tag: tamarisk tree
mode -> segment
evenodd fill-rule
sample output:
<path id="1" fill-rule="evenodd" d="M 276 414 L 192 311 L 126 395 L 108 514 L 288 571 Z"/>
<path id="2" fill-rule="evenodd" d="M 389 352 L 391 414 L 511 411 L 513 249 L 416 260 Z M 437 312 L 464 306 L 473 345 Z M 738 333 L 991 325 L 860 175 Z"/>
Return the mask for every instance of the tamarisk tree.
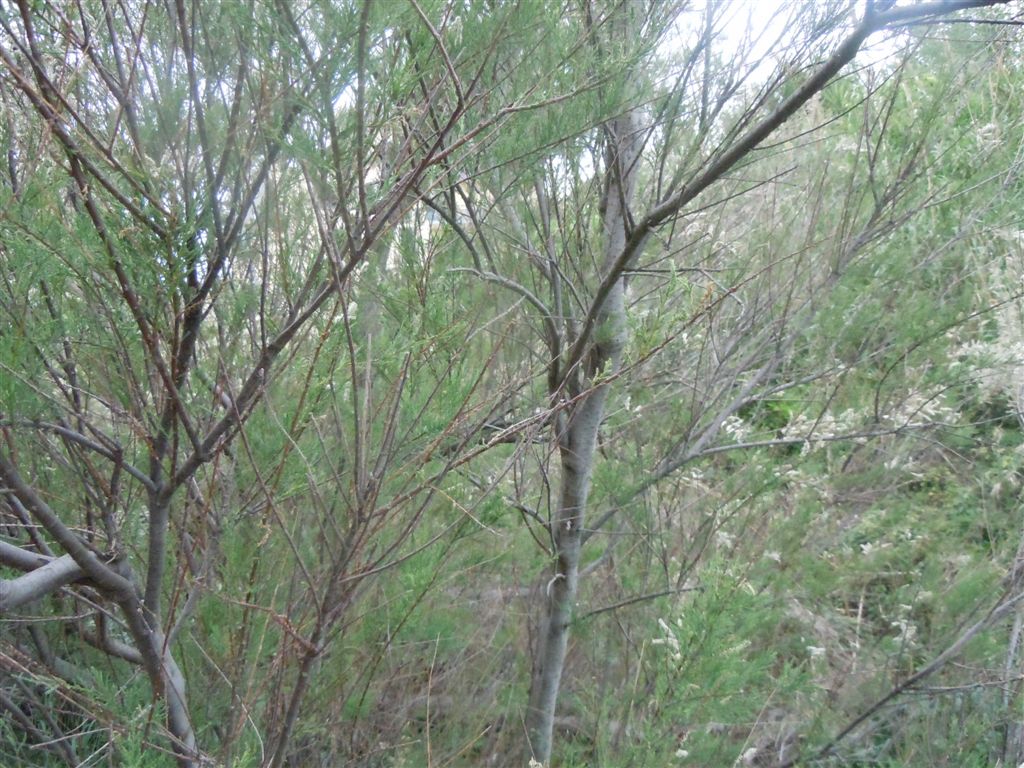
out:
<path id="1" fill-rule="evenodd" d="M 999 0 L 781 4 L 786 31 L 727 40 L 731 4 L 646 2 L 326 1 L 20 2 L 0 5 L 0 143 L 6 159 L 0 182 L 0 608 L 13 630 L 3 635 L 0 704 L 16 731 L 66 765 L 133 745 L 166 752 L 179 764 L 302 765 L 330 761 L 329 738 L 302 723 L 311 699 L 325 712 L 345 688 L 345 706 L 358 713 L 396 630 L 389 621 L 370 642 L 349 637 L 369 589 L 423 552 L 450 552 L 465 530 L 491 530 L 459 490 L 464 479 L 487 498 L 511 472 L 518 485 L 506 499 L 545 552 L 546 571 L 537 575 L 530 681 L 522 685 L 526 757 L 549 764 L 587 541 L 617 520 L 618 505 L 595 511 L 591 496 L 611 402 L 630 371 L 631 282 L 689 269 L 708 278 L 682 325 L 730 321 L 729 343 L 717 349 L 711 387 L 692 370 L 679 375 L 706 398 L 692 430 L 665 448 L 640 490 L 712 451 L 727 419 L 772 389 L 815 305 L 782 290 L 748 306 L 740 295 L 759 275 L 716 283 L 715 268 L 690 263 L 689 225 L 699 214 L 758 188 L 739 173 L 769 155 L 772 143 L 848 70 L 870 38 L 912 25 L 942 25 Z M 834 270 L 813 285 L 826 288 L 864 246 L 909 219 L 900 197 L 920 158 L 911 152 L 870 206 L 851 212 Z M 498 445 L 514 446 L 500 477 L 476 477 L 474 463 Z M 50 680 L 62 701 L 58 717 L 47 692 L 24 681 Z M 678 333 L 644 348 L 641 363 L 677 341 Z M 97 744 L 78 732 L 115 734 Z M 651 293 L 674 290 L 665 279 Z"/>

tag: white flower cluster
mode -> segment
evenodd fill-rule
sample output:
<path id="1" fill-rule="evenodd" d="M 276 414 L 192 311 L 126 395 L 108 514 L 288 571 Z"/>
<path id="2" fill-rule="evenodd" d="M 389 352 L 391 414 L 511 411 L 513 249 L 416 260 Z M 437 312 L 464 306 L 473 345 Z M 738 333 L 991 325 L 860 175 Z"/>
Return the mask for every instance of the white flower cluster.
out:
<path id="1" fill-rule="evenodd" d="M 651 641 L 652 645 L 660 645 L 665 646 L 671 651 L 671 659 L 678 662 L 682 659 L 680 643 L 672 627 L 663 619 L 658 618 L 658 624 L 663 633 L 661 637 L 656 638 Z M 676 624 L 681 627 L 681 620 L 677 619 Z"/>
<path id="2" fill-rule="evenodd" d="M 908 646 L 914 645 L 917 635 L 917 626 L 907 618 L 899 618 L 890 622 L 891 627 L 897 631 L 897 640 L 902 644 Z M 909 608 L 909 606 L 901 606 L 901 608 Z"/>
<path id="3" fill-rule="evenodd" d="M 785 464 L 772 470 L 772 475 L 776 478 L 783 481 L 792 489 L 804 490 L 814 493 L 824 504 L 830 504 L 834 499 L 834 493 L 828 481 L 828 477 L 806 472 L 797 467 Z M 805 454 L 810 451 L 814 443 L 805 443 L 801 453 Z M 825 508 L 822 512 L 823 518 L 827 518 L 829 509 Z"/>
<path id="4" fill-rule="evenodd" d="M 943 422 L 947 423 L 956 421 L 959 416 L 958 412 L 944 403 L 941 398 L 919 392 L 913 392 L 905 398 L 893 412 L 882 417 L 884 421 L 897 426 L 927 422 Z"/>
<path id="5" fill-rule="evenodd" d="M 1024 329 L 1001 326 L 998 337 L 992 341 L 972 341 L 959 348 L 958 355 L 968 367 L 969 376 L 979 390 L 982 400 L 992 401 L 1002 397 L 1008 397 L 1019 412 L 1024 410 Z"/>
<path id="6" fill-rule="evenodd" d="M 878 429 L 878 424 L 868 426 L 868 416 L 849 407 L 837 414 L 830 413 L 795 414 L 781 433 L 785 439 L 808 439 L 801 447 L 801 455 L 826 447 L 835 438 L 850 436 L 853 442 L 863 444 L 869 439 L 866 435 L 854 436 L 860 433 Z M 882 424 L 895 429 L 938 423 L 955 423 L 961 414 L 937 396 L 923 392 L 912 392 L 888 413 L 881 416 Z M 1024 364 L 1020 371 L 1024 375 Z"/>
<path id="7" fill-rule="evenodd" d="M 1014 405 L 1019 414 L 1024 412 L 1024 302 L 1019 298 L 1024 289 L 1024 230 L 1006 229 L 991 232 L 1005 243 L 1005 251 L 980 268 L 986 273 L 988 285 L 984 288 L 993 309 L 986 317 L 994 326 L 995 338 L 969 341 L 958 348 L 957 353 L 974 383 L 978 386 L 983 399 L 990 401 L 1000 397 L 1007 397 Z"/>
<path id="8" fill-rule="evenodd" d="M 747 439 L 751 433 L 751 427 L 741 418 L 734 414 L 727 417 L 722 424 L 722 429 L 734 442 L 741 442 Z"/>
<path id="9" fill-rule="evenodd" d="M 893 546 L 892 542 L 887 541 L 875 542 L 868 541 L 860 544 L 859 547 L 862 555 L 869 557 L 881 550 L 889 549 Z"/>
<path id="10" fill-rule="evenodd" d="M 782 437 L 789 439 L 809 438 L 808 442 L 804 443 L 801 451 L 802 455 L 823 445 L 823 439 L 837 437 L 855 432 L 860 424 L 861 419 L 857 412 L 852 409 L 846 409 L 838 414 L 833 414 L 829 412 L 809 416 L 805 414 L 795 414 L 782 432 Z"/>

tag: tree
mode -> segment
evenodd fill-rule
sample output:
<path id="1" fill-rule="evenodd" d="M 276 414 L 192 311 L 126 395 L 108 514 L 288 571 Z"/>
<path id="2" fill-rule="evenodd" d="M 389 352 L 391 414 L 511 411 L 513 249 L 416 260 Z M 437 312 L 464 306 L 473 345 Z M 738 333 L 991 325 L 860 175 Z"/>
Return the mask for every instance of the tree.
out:
<path id="1" fill-rule="evenodd" d="M 98 687 L 87 646 L 144 670 L 152 697 L 165 711 L 167 738 L 179 765 L 196 765 L 208 756 L 278 766 L 316 756 L 299 717 L 323 668 L 345 662 L 343 639 L 371 582 L 427 548 L 454 547 L 467 529 L 488 527 L 479 511 L 509 473 L 558 489 L 546 510 L 516 492 L 508 499 L 549 554 L 550 569 L 540 578 L 543 609 L 525 718 L 529 755 L 548 764 L 585 543 L 617 517 L 614 503 L 595 520 L 588 510 L 610 399 L 618 386 L 696 321 L 711 323 L 727 351 L 696 361 L 707 398 L 693 407 L 686 438 L 664 446 L 651 476 L 627 489 L 634 496 L 716 449 L 728 419 L 805 379 L 781 377 L 824 292 L 864 245 L 886 235 L 920 208 L 902 201 L 925 146 L 912 147 L 865 201 L 852 196 L 834 274 L 792 283 L 793 292 L 774 291 L 770 264 L 724 281 L 686 261 L 687 221 L 749 190 L 729 175 L 755 166 L 789 120 L 820 96 L 873 34 L 999 2 L 945 0 L 911 5 L 814 3 L 788 9 L 800 31 L 789 44 L 727 61 L 719 46 L 727 4 L 709 3 L 695 26 L 673 5 L 631 3 L 562 7 L 540 2 L 496 8 L 489 3 L 338 6 L 332 3 L 112 5 L 21 4 L 0 14 L 7 169 L 0 243 L 4 269 L 0 464 L 5 531 L 0 562 L 25 574 L 2 582 L 4 612 L 47 601 L 46 613 L 74 615 L 56 652 L 57 632 L 20 632 L 11 647 L 33 670 Z M 655 276 L 660 265 L 699 271 L 669 333 L 629 361 L 629 280 L 667 295 L 682 286 Z M 31 737 L 71 765 L 77 760 L 58 720 L 24 713 L 46 710 L 37 693 L 12 685 L 0 703 Z M 216 716 L 198 718 L 186 685 L 207 673 L 225 681 Z M 72 698 L 79 717 L 102 720 L 103 693 L 94 701 Z M 740 308 L 736 291 L 757 284 L 766 298 Z M 680 58 L 665 65 L 663 49 L 685 39 Z M 445 507 L 457 514 L 424 522 Z M 466 477 L 480 493 L 460 491 Z"/>
<path id="2" fill-rule="evenodd" d="M 644 127 L 641 109 L 632 106 L 603 125 L 605 156 L 598 182 L 601 232 L 597 275 L 592 280 L 580 266 L 575 273 L 584 277 L 572 292 L 581 299 L 578 316 L 563 299 L 563 275 L 569 271 L 551 258 L 547 266 L 538 258 L 555 310 L 533 301 L 544 315 L 549 348 L 548 393 L 560 466 L 558 501 L 545 524 L 551 537 L 552 571 L 546 588 L 545 617 L 537 648 L 526 724 L 530 739 L 529 754 L 543 763 L 550 761 L 553 723 L 578 585 L 581 548 L 586 537 L 595 531 L 586 514 L 600 431 L 610 384 L 620 372 L 627 325 L 625 276 L 663 224 L 676 221 L 694 201 L 713 194 L 712 189 L 815 96 L 854 58 L 869 35 L 900 24 L 931 20 L 953 11 L 987 4 L 932 4 L 882 9 L 869 2 L 861 17 L 820 63 L 818 49 L 793 51 L 785 67 L 791 71 L 809 70 L 807 77 L 771 79 L 750 106 L 728 109 L 738 86 L 733 79 L 719 79 L 721 91 L 714 92 L 709 62 L 718 19 L 714 5 L 707 7 L 699 38 L 666 98 L 668 109 L 657 115 L 667 136 L 680 129 L 686 97 L 695 90 L 699 95 L 695 138 L 679 166 L 666 173 L 669 157 L 647 160 L 661 172 L 651 183 L 642 214 L 634 212 L 643 145 L 653 138 L 655 126 Z M 725 405 L 712 403 L 706 432 L 683 452 L 667 456 L 655 474 L 663 477 L 697 456 L 735 411 L 754 400 L 753 393 L 766 384 L 785 359 L 787 339 L 769 335 L 776 352 L 754 365 L 747 359 L 736 375 L 753 373 L 735 398 Z M 626 4 L 586 19 L 595 31 L 592 41 L 596 51 L 638 36 L 644 41 L 624 70 L 634 78 L 665 28 L 665 19 Z M 825 8 L 807 34 L 820 35 L 843 30 L 845 7 Z M 886 206 L 897 193 L 890 189 L 891 197 L 880 200 L 859 239 L 849 244 L 848 260 L 859 244 L 878 236 Z M 704 55 L 705 74 L 702 84 L 694 64 Z M 550 213 L 542 209 L 534 215 L 537 221 L 550 220 Z M 541 231 L 537 240 L 550 242 L 550 233 Z M 537 192 L 539 206 L 550 195 Z M 561 329 L 553 318 L 566 318 Z M 660 148 L 664 153 L 673 147 L 668 142 Z"/>
<path id="3" fill-rule="evenodd" d="M 501 108 L 486 107 L 488 79 L 501 77 L 513 10 L 474 21 L 476 36 L 459 51 L 470 73 L 458 75 L 431 21 L 415 3 L 394 19 L 384 8 L 268 5 L 78 6 L 69 17 L 60 4 L 22 5 L 2 18 L 8 166 L 3 237 L 6 389 L 2 411 L 6 444 L 0 462 L 13 541 L 4 543 L 4 563 L 29 573 L 4 582 L 5 610 L 23 606 L 73 584 L 71 599 L 86 615 L 71 625 L 77 636 L 110 655 L 140 665 L 166 711 L 168 736 L 181 765 L 194 765 L 202 752 L 175 651 L 199 604 L 225 588 L 224 604 L 242 609 L 235 643 L 250 643 L 254 617 L 264 612 L 263 634 L 276 624 L 283 675 L 270 702 L 265 764 L 282 765 L 311 675 L 366 577 L 392 566 L 439 484 L 473 442 L 465 427 L 484 420 L 471 383 L 482 372 L 464 368 L 454 352 L 474 329 L 447 322 L 413 292 L 431 271 L 428 226 L 414 201 L 482 138 L 535 107 L 533 89 L 513 90 Z M 374 302 L 406 302 L 397 340 L 375 339 Z M 291 559 L 290 574 L 266 593 L 260 582 L 273 571 L 260 555 Z M 227 546 L 249 563 L 226 585 L 218 577 Z M 31 637 L 41 662 L 57 664 L 41 635 Z M 402 284 L 382 287 L 380 271 L 393 258 L 406 260 L 386 278 Z M 288 517 L 302 499 L 317 511 L 297 523 Z M 260 602 L 279 588 L 289 595 L 282 605 Z M 408 376 L 417 372 L 418 393 L 407 392 Z M 465 387 L 447 384 L 458 373 Z"/>

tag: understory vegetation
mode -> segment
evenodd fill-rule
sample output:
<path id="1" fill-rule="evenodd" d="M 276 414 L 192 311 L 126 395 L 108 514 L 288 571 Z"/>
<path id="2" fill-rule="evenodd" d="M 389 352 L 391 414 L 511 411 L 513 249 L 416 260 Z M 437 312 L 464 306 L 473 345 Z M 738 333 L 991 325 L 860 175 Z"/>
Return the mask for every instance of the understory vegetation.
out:
<path id="1" fill-rule="evenodd" d="M 4 766 L 244 767 L 555 766 L 1020 766 L 1024 760 L 1024 9 L 1019 2 L 694 2 L 491 0 L 57 2 L 0 2 L 0 580 L 0 763 Z"/>

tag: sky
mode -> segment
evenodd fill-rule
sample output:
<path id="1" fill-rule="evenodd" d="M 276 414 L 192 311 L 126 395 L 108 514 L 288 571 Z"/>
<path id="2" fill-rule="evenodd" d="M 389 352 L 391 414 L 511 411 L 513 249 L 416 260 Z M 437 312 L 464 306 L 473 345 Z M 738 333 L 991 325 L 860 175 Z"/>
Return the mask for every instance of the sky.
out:
<path id="1" fill-rule="evenodd" d="M 772 49 L 787 49 L 795 29 L 788 30 L 787 25 L 794 13 L 802 6 L 824 7 L 824 3 L 795 0 L 717 0 L 716 5 L 724 7 L 714 47 L 721 53 L 741 50 L 745 41 L 753 41 L 747 58 L 752 61 L 763 57 Z M 858 63 L 865 66 L 880 62 L 896 53 L 901 47 L 896 35 L 877 33 L 870 37 L 857 58 Z M 677 34 L 669 36 L 661 46 L 663 51 L 680 48 L 680 40 L 690 39 L 703 22 L 705 4 L 695 4 L 680 16 Z M 771 73 L 775 63 L 770 58 L 755 69 L 751 77 L 754 81 L 765 78 Z M 852 6 L 857 18 L 864 12 L 864 2 L 854 2 Z"/>

